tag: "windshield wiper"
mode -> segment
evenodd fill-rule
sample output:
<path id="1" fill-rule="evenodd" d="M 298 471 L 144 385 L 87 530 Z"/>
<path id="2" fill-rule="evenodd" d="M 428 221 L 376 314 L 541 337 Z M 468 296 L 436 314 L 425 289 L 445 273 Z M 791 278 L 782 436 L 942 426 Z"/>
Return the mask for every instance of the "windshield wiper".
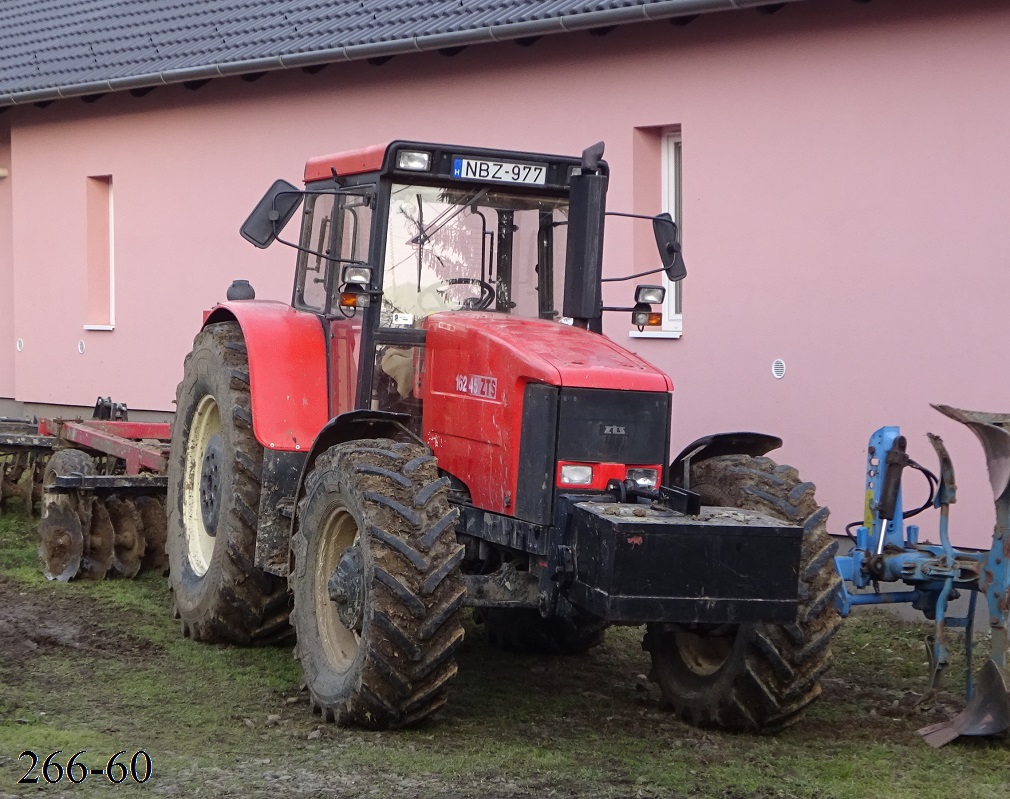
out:
<path id="1" fill-rule="evenodd" d="M 411 245 L 423 245 L 429 241 L 431 237 L 467 208 L 485 197 L 488 193 L 489 189 L 483 188 L 453 207 L 447 208 L 426 226 L 422 228 L 418 234 L 407 242 Z"/>

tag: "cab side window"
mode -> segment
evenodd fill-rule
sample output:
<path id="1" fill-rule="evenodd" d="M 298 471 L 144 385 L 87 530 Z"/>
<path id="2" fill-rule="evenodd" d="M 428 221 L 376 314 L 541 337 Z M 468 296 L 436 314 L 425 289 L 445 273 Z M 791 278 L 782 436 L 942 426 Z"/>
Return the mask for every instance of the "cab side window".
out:
<path id="1" fill-rule="evenodd" d="M 334 312 L 337 306 L 333 295 L 339 291 L 342 269 L 347 263 L 368 262 L 372 215 L 370 186 L 360 192 L 348 193 L 311 193 L 306 195 L 293 305 L 298 308 L 322 314 Z"/>
<path id="2" fill-rule="evenodd" d="M 306 196 L 297 272 L 294 302 L 295 307 L 324 314 L 327 309 L 327 278 L 333 252 L 333 216 L 336 194 L 310 194 Z"/>

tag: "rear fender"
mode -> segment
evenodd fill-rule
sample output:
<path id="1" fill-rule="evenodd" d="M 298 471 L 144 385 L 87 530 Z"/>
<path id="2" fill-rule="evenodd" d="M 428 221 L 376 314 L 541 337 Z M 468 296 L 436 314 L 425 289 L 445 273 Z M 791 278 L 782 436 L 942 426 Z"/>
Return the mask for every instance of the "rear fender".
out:
<path id="1" fill-rule="evenodd" d="M 741 454 L 755 456 L 761 456 L 782 446 L 783 441 L 778 437 L 760 433 L 748 432 L 733 432 L 710 435 L 697 439 L 682 450 L 669 466 L 668 479 L 672 485 L 685 486 L 688 482 L 687 475 L 690 465 L 715 457 L 733 454 Z"/>
<path id="2" fill-rule="evenodd" d="M 221 303 L 207 315 L 203 326 L 225 321 L 237 321 L 242 331 L 246 346 L 249 365 L 253 431 L 257 440 L 268 450 L 298 452 L 307 451 L 329 419 L 325 338 L 318 316 L 296 310 L 284 303 L 265 300 L 245 300 Z"/>

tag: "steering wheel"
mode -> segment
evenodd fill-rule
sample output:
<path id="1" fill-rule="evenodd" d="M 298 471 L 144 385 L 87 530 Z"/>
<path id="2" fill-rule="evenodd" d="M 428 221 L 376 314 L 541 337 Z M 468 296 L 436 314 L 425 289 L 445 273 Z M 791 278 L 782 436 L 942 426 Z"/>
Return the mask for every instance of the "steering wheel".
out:
<path id="1" fill-rule="evenodd" d="M 426 313 L 433 313 L 440 310 L 485 310 L 491 306 L 495 299 L 496 293 L 494 286 L 478 278 L 462 277 L 455 277 L 427 287 L 417 296 L 417 307 Z M 467 285 L 479 287 L 481 294 L 477 297 L 466 297 L 458 308 L 448 307 L 440 293 L 445 287 L 452 285 Z M 426 299 L 438 301 L 439 307 L 435 307 L 425 302 Z"/>

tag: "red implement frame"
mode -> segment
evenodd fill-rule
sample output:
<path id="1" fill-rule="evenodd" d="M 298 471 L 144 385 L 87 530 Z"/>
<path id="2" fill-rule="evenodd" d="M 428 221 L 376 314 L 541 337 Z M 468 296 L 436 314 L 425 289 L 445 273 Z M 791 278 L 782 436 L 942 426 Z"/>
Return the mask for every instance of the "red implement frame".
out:
<path id="1" fill-rule="evenodd" d="M 163 474 L 167 472 L 167 457 L 168 445 L 145 443 L 141 440 L 156 440 L 166 442 L 171 438 L 170 424 L 117 421 L 40 419 L 38 428 L 40 434 L 55 436 L 62 442 L 73 444 L 122 459 L 125 464 L 125 474 L 130 475 L 139 475 L 142 469 Z"/>

